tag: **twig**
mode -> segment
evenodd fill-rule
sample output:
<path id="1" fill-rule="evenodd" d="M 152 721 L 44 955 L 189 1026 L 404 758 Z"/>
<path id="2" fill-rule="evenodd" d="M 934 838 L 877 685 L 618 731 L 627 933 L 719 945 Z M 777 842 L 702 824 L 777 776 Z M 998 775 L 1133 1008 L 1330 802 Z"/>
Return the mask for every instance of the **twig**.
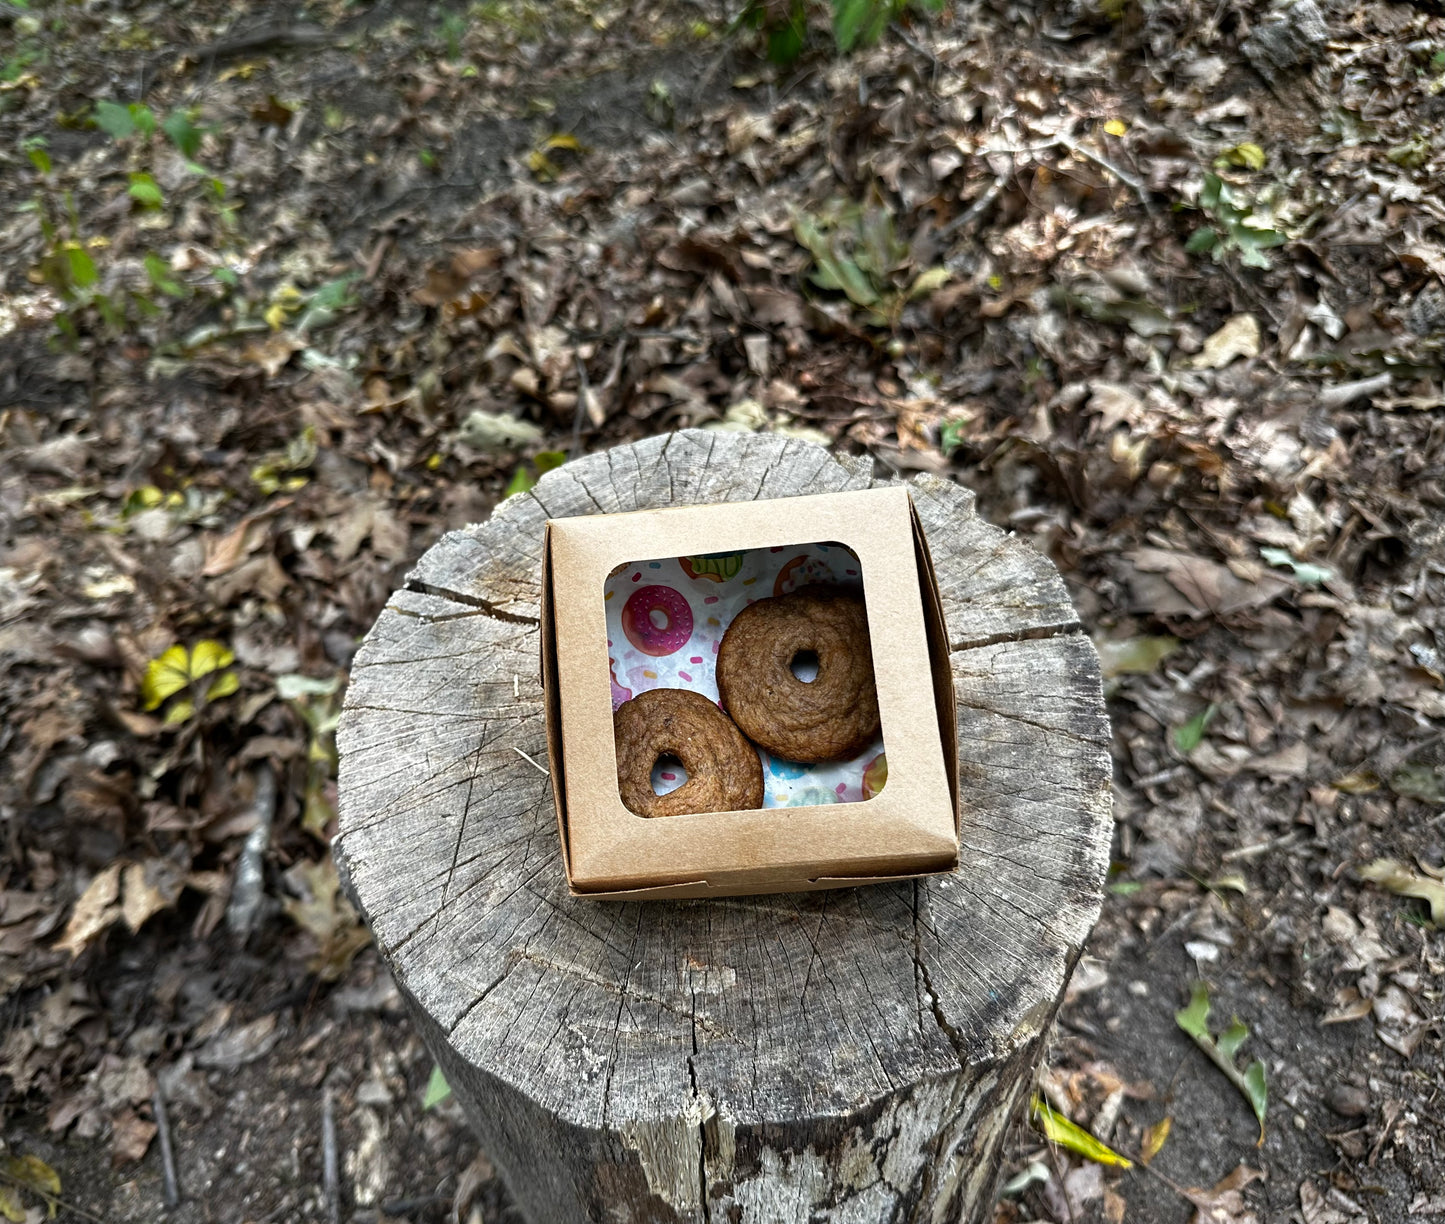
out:
<path id="1" fill-rule="evenodd" d="M 1221 855 L 1221 862 L 1231 862 L 1250 857 L 1292 842 L 1297 838 L 1297 830 L 1292 830 L 1284 834 L 1263 842 L 1237 848 Z"/>
<path id="2" fill-rule="evenodd" d="M 1056 142 L 1077 155 L 1092 161 L 1114 176 L 1123 184 L 1133 190 L 1149 213 L 1153 214 L 1154 206 L 1142 181 L 1125 171 L 1109 159 L 1068 136 L 1060 134 L 1054 138 Z"/>
<path id="3" fill-rule="evenodd" d="M 938 239 L 946 239 L 962 228 L 981 218 L 997 198 L 1008 181 L 1013 176 L 1009 175 L 1001 175 L 976 199 L 964 213 L 950 221 L 937 232 Z"/>
<path id="4" fill-rule="evenodd" d="M 1372 397 L 1378 393 L 1389 389 L 1392 379 L 1391 373 L 1387 371 L 1372 377 L 1324 388 L 1319 392 L 1318 401 L 1320 407 L 1328 409 L 1341 407 L 1358 399 Z"/>
<path id="5" fill-rule="evenodd" d="M 158 1084 L 152 1096 L 152 1107 L 160 1150 L 164 1181 L 164 1199 L 167 1207 L 175 1207 L 179 1205 L 180 1197 L 174 1156 L 164 1098 Z"/>
<path id="6" fill-rule="evenodd" d="M 323 1092 L 322 1116 L 323 1188 L 330 1224 L 340 1224 L 340 1210 L 337 1138 L 333 1095 L 329 1088 Z"/>

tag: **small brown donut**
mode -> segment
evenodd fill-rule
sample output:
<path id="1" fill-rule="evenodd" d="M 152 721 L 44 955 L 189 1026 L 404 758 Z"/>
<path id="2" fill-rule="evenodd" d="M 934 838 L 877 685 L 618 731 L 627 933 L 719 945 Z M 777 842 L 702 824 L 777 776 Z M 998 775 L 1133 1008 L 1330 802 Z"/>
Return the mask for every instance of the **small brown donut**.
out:
<path id="1" fill-rule="evenodd" d="M 726 714 L 715 703 L 697 692 L 677 689 L 653 689 L 640 694 L 619 706 L 614 715 L 619 792 L 627 809 L 647 817 L 761 808 L 763 800 L 763 776 L 759 755 Z M 657 795 L 652 788 L 651 771 L 658 758 L 666 753 L 677 757 L 689 776 L 685 784 L 665 795 Z"/>
<path id="2" fill-rule="evenodd" d="M 861 751 L 879 734 L 880 719 L 864 599 L 847 589 L 810 586 L 792 594 L 759 600 L 736 615 L 724 634 L 717 657 L 716 678 L 722 703 L 744 734 L 775 756 L 803 763 L 849 759 Z M 799 681 L 790 668 L 796 655 L 809 650 L 818 656 L 818 674 L 812 682 Z"/>

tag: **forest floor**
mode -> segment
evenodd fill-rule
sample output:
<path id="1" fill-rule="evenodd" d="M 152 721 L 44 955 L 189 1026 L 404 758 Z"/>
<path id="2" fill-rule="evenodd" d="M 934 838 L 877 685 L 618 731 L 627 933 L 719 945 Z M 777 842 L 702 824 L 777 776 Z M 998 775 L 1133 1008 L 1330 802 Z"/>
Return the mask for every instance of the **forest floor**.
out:
<path id="1" fill-rule="evenodd" d="M 451 1100 L 427 1101 L 432 1065 L 331 868 L 335 715 L 355 646 L 419 554 L 558 458 L 690 424 L 795 433 L 874 457 L 881 471 L 946 473 L 976 491 L 982 512 L 1055 560 L 1104 659 L 1116 765 L 1114 864 L 1103 916 L 1072 984 L 1041 1086 L 1054 1105 L 1124 1154 L 1158 1153 L 1127 1171 L 1082 1159 L 1017 1123 L 997 1220 L 1389 1222 L 1445 1216 L 1445 281 L 1445 17 L 1432 5 L 1332 0 L 974 0 L 885 31 L 879 47 L 837 59 L 824 26 L 795 65 L 769 65 L 722 4 L 578 0 L 230 7 L 216 1 L 47 4 L 0 4 L 0 1018 L 0 1216 L 38 1219 L 49 1169 L 72 1219 L 161 1219 L 167 1138 L 180 1185 L 174 1221 L 517 1219 Z M 1250 1103 L 1175 1023 L 1197 980 L 1248 1032 L 1237 1065 L 1259 1059 L 1269 1094 L 1262 1142 Z"/>

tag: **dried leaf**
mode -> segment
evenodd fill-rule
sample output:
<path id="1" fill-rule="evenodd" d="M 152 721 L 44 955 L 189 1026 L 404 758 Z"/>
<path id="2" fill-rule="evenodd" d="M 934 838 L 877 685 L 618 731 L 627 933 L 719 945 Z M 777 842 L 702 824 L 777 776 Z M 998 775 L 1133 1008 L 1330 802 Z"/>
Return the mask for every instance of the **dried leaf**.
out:
<path id="1" fill-rule="evenodd" d="M 1241 1164 L 1210 1190 L 1191 1188 L 1184 1191 L 1185 1196 L 1197 1209 L 1190 1224 L 1256 1224 L 1258 1218 L 1247 1206 L 1242 1191 L 1245 1186 L 1264 1177 L 1262 1172 Z"/>
<path id="2" fill-rule="evenodd" d="M 312 935 L 319 950 L 308 960 L 308 967 L 325 981 L 338 981 L 358 951 L 370 942 L 370 936 L 341 892 L 334 862 L 328 857 L 318 862 L 299 862 L 287 872 L 287 878 L 297 890 L 305 893 L 304 899 L 286 898 L 283 906 L 288 916 Z"/>
<path id="3" fill-rule="evenodd" d="M 117 862 L 96 876 L 79 899 L 61 938 L 52 948 L 57 951 L 68 950 L 76 958 L 91 941 L 122 916 L 122 908 L 117 902 L 119 895 L 122 864 Z"/>
<path id="4" fill-rule="evenodd" d="M 112 1138 L 112 1162 L 114 1166 L 137 1161 L 143 1158 L 158 1128 L 155 1123 L 141 1117 L 132 1109 L 126 1109 L 113 1121 Z"/>
<path id="5" fill-rule="evenodd" d="M 1426 902 L 1430 908 L 1431 922 L 1436 928 L 1445 928 L 1445 882 L 1429 878 L 1413 871 L 1396 860 L 1382 858 L 1374 861 L 1360 869 L 1360 874 L 1364 879 L 1377 884 L 1398 895 L 1420 899 Z"/>
<path id="6" fill-rule="evenodd" d="M 1031 1117 L 1048 1140 L 1100 1164 L 1126 1168 L 1132 1167 L 1131 1161 L 1115 1152 L 1092 1135 L 1052 1109 L 1042 1097 L 1036 1096 L 1032 1102 Z"/>
<path id="7" fill-rule="evenodd" d="M 1191 368 L 1199 370 L 1223 368 L 1239 357 L 1252 358 L 1258 356 L 1261 349 L 1262 335 L 1259 323 L 1252 313 L 1240 313 L 1229 318 L 1220 329 L 1206 339 L 1201 350 L 1189 363 Z"/>
<path id="8" fill-rule="evenodd" d="M 1147 1166 L 1163 1147 L 1169 1135 L 1172 1124 L 1171 1116 L 1166 1116 L 1157 1123 L 1147 1129 L 1144 1135 L 1140 1153 L 1140 1163 Z"/>
<path id="9" fill-rule="evenodd" d="M 122 912 L 127 925 L 133 933 L 137 931 L 151 916 L 173 904 L 179 896 L 184 882 L 180 869 L 168 859 L 152 859 L 144 863 L 130 863 L 124 867 L 122 877 L 123 889 Z"/>

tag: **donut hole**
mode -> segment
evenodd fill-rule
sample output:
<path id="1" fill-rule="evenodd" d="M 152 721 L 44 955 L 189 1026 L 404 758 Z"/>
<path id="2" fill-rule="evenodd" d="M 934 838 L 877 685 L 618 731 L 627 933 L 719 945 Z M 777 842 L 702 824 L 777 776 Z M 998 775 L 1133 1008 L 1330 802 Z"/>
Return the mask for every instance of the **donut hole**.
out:
<path id="1" fill-rule="evenodd" d="M 650 780 L 654 795 L 663 796 L 679 788 L 688 781 L 688 773 L 680 760 L 672 753 L 662 753 L 652 765 Z"/>
<path id="2" fill-rule="evenodd" d="M 812 683 L 817 677 L 819 670 L 819 659 L 815 650 L 799 650 L 793 656 L 789 665 L 790 670 L 794 677 L 804 683 Z"/>
<path id="3" fill-rule="evenodd" d="M 671 623 L 671 618 L 665 610 L 659 607 L 654 607 L 648 613 L 648 618 L 652 626 L 656 629 L 662 631 L 669 630 Z"/>

